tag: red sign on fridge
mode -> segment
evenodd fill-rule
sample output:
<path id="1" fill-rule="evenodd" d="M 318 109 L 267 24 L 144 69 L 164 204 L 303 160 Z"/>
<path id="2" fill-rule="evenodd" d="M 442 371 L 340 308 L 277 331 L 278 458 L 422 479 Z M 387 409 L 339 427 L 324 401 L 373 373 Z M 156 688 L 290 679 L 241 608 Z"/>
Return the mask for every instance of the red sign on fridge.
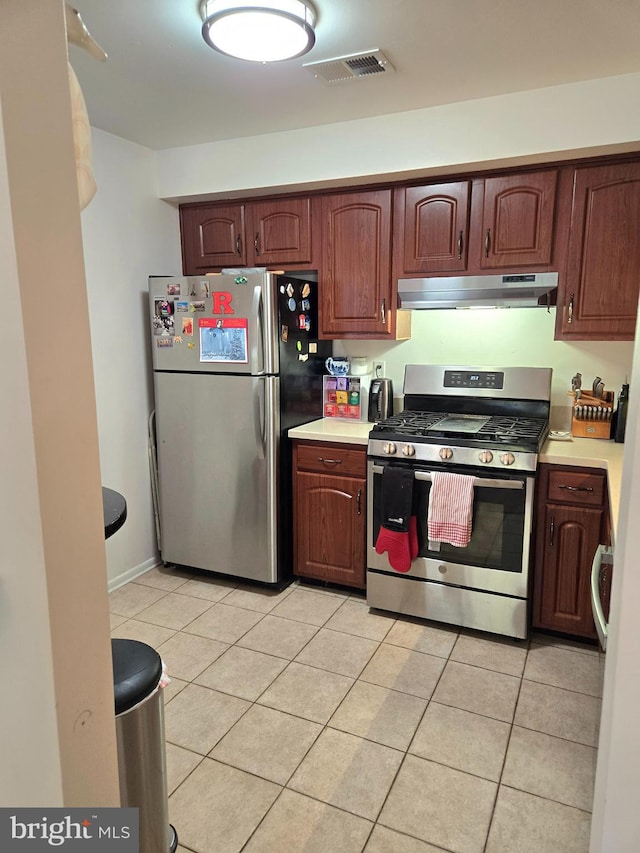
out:
<path id="1" fill-rule="evenodd" d="M 200 362 L 235 363 L 248 363 L 248 348 L 247 344 L 248 330 L 248 318 L 212 318 L 206 317 L 198 319 L 198 324 L 200 343 Z"/>

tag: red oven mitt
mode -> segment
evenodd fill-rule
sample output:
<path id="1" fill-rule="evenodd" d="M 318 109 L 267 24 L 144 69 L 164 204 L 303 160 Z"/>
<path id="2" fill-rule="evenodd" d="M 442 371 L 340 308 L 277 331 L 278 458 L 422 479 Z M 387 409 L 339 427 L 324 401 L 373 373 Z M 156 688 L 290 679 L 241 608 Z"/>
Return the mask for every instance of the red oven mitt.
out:
<path id="1" fill-rule="evenodd" d="M 376 551 L 380 554 L 387 552 L 389 564 L 395 570 L 403 573 L 409 571 L 412 560 L 417 554 L 417 525 L 415 516 L 411 516 L 414 477 L 412 471 L 405 469 L 388 466 L 383 469 L 382 480 L 382 521 L 375 546 Z"/>
<path id="2" fill-rule="evenodd" d="M 387 552 L 389 563 L 394 570 L 403 573 L 409 571 L 411 564 L 411 556 L 408 532 L 391 531 L 381 526 L 379 532 L 376 542 L 375 549 L 380 554 Z"/>

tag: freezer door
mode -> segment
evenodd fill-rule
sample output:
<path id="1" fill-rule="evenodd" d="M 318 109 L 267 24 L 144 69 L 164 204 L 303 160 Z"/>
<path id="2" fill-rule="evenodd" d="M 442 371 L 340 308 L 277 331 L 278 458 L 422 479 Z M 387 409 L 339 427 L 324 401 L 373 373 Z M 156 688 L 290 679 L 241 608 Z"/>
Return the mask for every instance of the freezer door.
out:
<path id="1" fill-rule="evenodd" d="M 150 277 L 149 282 L 149 312 L 153 366 L 155 370 L 170 370 L 215 373 L 261 375 L 278 373 L 277 293 L 275 276 L 271 274 L 249 274 L 245 275 L 217 275 L 197 277 Z"/>
<path id="2" fill-rule="evenodd" d="M 191 374 L 155 373 L 157 439 L 162 557 L 164 561 L 270 583 L 278 582 L 277 471 L 279 452 L 279 381 L 277 377 L 255 377 Z"/>

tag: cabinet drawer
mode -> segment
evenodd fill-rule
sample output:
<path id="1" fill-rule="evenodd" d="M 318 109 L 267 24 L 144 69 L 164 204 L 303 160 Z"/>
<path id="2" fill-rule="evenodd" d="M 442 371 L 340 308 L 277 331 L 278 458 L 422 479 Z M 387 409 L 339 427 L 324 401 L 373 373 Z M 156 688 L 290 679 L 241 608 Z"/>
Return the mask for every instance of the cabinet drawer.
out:
<path id="1" fill-rule="evenodd" d="M 321 473 L 334 473 L 341 476 L 351 476 L 366 477 L 366 448 L 355 449 L 331 445 L 309 444 L 303 443 L 296 446 L 296 461 L 297 469 Z"/>
<path id="2" fill-rule="evenodd" d="M 600 506 L 604 504 L 605 496 L 605 487 L 606 477 L 604 473 L 569 471 L 559 471 L 551 470 L 549 473 L 547 498 L 551 501 L 559 501 L 583 505 Z"/>

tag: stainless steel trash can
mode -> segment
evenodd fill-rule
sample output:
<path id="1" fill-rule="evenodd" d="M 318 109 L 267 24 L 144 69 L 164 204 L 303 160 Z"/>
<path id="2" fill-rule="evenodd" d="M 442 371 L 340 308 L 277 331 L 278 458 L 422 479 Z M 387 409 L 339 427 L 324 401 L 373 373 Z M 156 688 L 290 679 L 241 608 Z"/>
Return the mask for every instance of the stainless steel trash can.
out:
<path id="1" fill-rule="evenodd" d="M 177 833 L 169 822 L 164 727 L 164 703 L 160 681 L 162 674 L 162 661 L 157 652 L 145 643 L 124 639 L 112 639 L 117 746 L 121 803 L 122 807 L 138 807 L 139 813 L 140 853 L 175 853 L 178 843 Z"/>

